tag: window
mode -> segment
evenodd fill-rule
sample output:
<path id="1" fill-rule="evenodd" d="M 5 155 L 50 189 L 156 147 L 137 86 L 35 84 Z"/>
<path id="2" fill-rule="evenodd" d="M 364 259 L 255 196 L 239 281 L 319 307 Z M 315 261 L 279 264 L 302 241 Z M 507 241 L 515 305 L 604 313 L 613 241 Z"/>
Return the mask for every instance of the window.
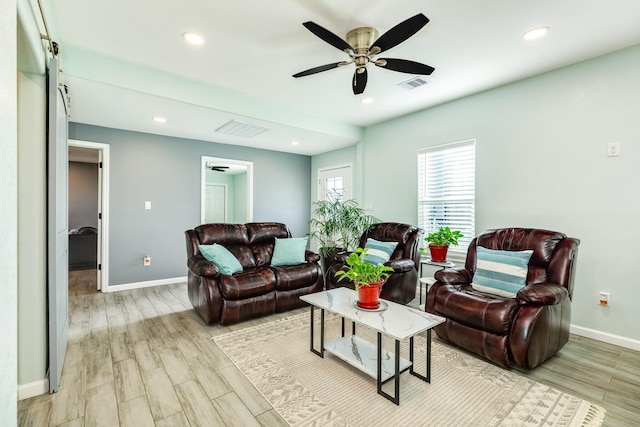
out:
<path id="1" fill-rule="evenodd" d="M 418 226 L 425 230 L 426 235 L 442 227 L 447 227 L 461 231 L 464 237 L 459 240 L 459 246 L 455 250 L 465 251 L 475 234 L 475 139 L 423 149 L 418 150 Z"/>

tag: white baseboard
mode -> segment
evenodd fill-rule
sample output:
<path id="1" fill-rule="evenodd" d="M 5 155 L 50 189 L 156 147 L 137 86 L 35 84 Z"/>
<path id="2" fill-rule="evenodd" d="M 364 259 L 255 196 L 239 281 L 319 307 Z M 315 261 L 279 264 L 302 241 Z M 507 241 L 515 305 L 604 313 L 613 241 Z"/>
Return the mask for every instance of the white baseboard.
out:
<path id="1" fill-rule="evenodd" d="M 604 342 L 626 348 L 637 351 L 640 351 L 640 341 L 604 332 L 582 327 L 571 325 L 570 328 L 570 332 L 576 335 Z"/>
<path id="2" fill-rule="evenodd" d="M 187 282 L 187 276 L 174 278 L 162 279 L 150 281 L 138 282 L 116 285 L 110 285 L 104 288 L 102 292 L 112 292 L 128 290 L 171 284 Z"/>
<path id="3" fill-rule="evenodd" d="M 41 395 L 49 392 L 49 384 L 48 379 L 43 379 L 27 384 L 19 385 L 17 390 L 18 400 L 22 400 L 33 397 Z"/>

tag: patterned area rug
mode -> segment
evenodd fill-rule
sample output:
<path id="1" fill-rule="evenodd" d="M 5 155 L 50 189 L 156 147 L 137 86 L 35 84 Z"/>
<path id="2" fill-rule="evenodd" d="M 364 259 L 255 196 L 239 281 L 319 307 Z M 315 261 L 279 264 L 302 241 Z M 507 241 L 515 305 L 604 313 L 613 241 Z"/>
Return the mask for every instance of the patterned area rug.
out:
<path id="1" fill-rule="evenodd" d="M 600 426 L 606 412 L 603 408 L 498 367 L 432 340 L 431 385 L 406 372 L 401 375 L 399 407 L 376 393 L 376 380 L 328 353 L 322 358 L 310 352 L 309 313 L 304 313 L 261 325 L 246 328 L 212 338 L 291 426 L 561 426 Z M 416 371 L 424 373 L 426 345 L 425 336 L 418 336 L 415 341 Z M 340 321 L 338 317 L 326 314 L 326 341 L 340 336 Z M 357 335 L 376 343 L 376 333 L 358 325 Z M 408 358 L 408 341 L 400 345 L 403 357 Z M 382 389 L 393 395 L 393 380 Z M 316 339 L 319 332 L 319 310 L 316 310 Z M 393 346 L 393 340 L 388 339 L 383 341 L 386 348 Z"/>

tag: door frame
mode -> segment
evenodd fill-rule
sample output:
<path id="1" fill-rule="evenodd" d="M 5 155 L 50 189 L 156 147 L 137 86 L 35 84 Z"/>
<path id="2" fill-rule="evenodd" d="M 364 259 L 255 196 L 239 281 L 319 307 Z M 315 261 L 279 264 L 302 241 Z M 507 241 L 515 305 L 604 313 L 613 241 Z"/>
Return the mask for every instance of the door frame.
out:
<path id="1" fill-rule="evenodd" d="M 98 150 L 99 157 L 98 178 L 98 213 L 102 215 L 98 220 L 98 243 L 97 262 L 100 267 L 98 270 L 97 289 L 103 292 L 109 292 L 109 270 L 108 266 L 109 254 L 109 183 L 110 157 L 109 144 L 68 139 L 68 147 L 77 147 Z M 102 163 L 102 167 L 100 169 L 100 163 Z"/>

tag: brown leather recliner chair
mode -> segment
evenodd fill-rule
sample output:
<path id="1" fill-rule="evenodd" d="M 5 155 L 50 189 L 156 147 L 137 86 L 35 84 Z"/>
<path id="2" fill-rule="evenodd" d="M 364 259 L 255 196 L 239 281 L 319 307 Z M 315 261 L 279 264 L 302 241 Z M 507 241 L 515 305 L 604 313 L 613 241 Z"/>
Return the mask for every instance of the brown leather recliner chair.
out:
<path id="1" fill-rule="evenodd" d="M 412 225 L 390 222 L 372 225 L 362 235 L 358 246 L 364 248 L 368 238 L 386 242 L 399 242 L 386 265 L 394 269 L 385 283 L 380 294 L 381 298 L 402 304 L 406 304 L 415 298 L 420 260 L 420 252 L 418 248 L 418 243 L 422 230 Z M 343 268 L 348 252 L 341 252 L 336 257 L 336 261 L 330 269 L 327 282 L 327 288 L 348 287 L 354 289 L 353 283 L 345 280 L 339 282 L 334 273 Z"/>
<path id="2" fill-rule="evenodd" d="M 564 234 L 546 230 L 515 228 L 487 230 L 479 235 L 470 243 L 464 268 L 439 270 L 435 275 L 436 281 L 428 293 L 425 311 L 447 318 L 446 322 L 435 328 L 437 335 L 443 339 L 486 358 L 503 367 L 519 366 L 526 369 L 534 368 L 558 352 L 568 342 L 576 256 L 579 243 L 579 239 L 569 238 Z M 528 266 L 525 286 L 518 291 L 515 299 L 477 291 L 471 285 L 476 271 L 478 246 L 494 250 L 518 251 L 533 250 Z"/>

